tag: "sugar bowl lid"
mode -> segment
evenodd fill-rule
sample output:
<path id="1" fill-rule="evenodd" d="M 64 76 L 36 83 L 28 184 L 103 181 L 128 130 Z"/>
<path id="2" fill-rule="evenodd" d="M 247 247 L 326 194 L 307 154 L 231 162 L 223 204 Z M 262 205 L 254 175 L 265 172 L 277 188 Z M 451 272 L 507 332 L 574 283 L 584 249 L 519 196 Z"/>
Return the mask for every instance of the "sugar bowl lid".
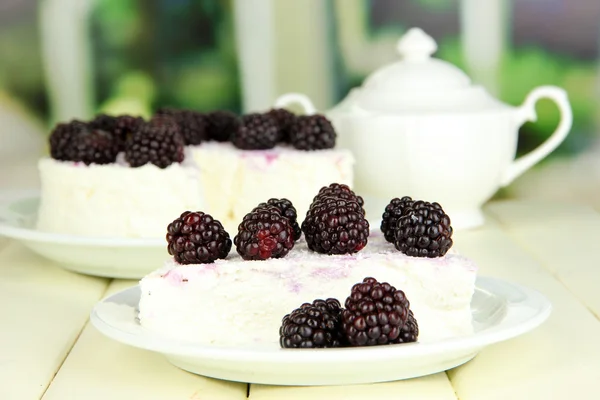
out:
<path id="1" fill-rule="evenodd" d="M 396 113 L 455 111 L 469 111 L 502 107 L 504 105 L 492 97 L 480 86 L 472 85 L 471 80 L 464 72 L 452 64 L 432 57 L 437 49 L 436 41 L 419 28 L 412 28 L 397 42 L 397 49 L 402 59 L 379 69 L 366 78 L 356 96 L 355 105 L 361 109 L 375 112 Z"/>

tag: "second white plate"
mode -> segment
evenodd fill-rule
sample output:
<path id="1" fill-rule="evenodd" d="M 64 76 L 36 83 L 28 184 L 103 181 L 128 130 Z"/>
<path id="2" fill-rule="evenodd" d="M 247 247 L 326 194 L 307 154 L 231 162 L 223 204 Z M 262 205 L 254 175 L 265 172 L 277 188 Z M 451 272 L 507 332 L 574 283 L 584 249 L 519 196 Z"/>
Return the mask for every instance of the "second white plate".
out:
<path id="1" fill-rule="evenodd" d="M 0 206 L 0 234 L 19 241 L 34 252 L 57 263 L 60 267 L 80 273 L 98 276 L 125 279 L 139 279 L 154 270 L 161 267 L 169 256 L 164 238 L 149 239 L 143 238 L 107 238 L 57 234 L 39 231 L 34 228 L 38 209 L 39 197 L 30 193 L 25 193 L 20 196 L 15 196 L 8 202 Z"/>
<path id="2" fill-rule="evenodd" d="M 548 317 L 552 306 L 544 296 L 533 290 L 496 279 L 479 277 L 471 306 L 475 334 L 436 342 L 355 348 L 327 349 L 281 349 L 277 343 L 254 344 L 246 347 L 220 347 L 175 341 L 155 334 L 145 329 L 138 323 L 136 310 L 140 297 L 139 285 L 108 297 L 97 304 L 91 314 L 91 321 L 98 330 L 110 338 L 126 344 L 164 354 L 171 363 L 180 368 L 201 375 L 228 380 L 253 383 L 283 385 L 333 385 L 371 383 L 405 379 L 436 373 L 458 366 L 470 360 L 485 346 L 512 338 L 534 329 Z"/>

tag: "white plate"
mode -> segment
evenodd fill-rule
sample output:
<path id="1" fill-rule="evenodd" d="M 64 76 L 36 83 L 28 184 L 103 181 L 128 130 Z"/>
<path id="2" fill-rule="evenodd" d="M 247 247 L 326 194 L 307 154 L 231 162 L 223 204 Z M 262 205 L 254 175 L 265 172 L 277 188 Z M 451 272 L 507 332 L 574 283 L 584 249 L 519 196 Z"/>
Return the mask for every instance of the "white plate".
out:
<path id="1" fill-rule="evenodd" d="M 13 195 L 0 205 L 0 234 L 17 240 L 33 251 L 44 257 L 57 262 L 62 268 L 85 274 L 114 278 L 131 279 L 139 279 L 154 270 L 162 266 L 165 260 L 169 257 L 165 239 L 93 237 L 49 233 L 36 230 L 35 225 L 39 201 L 39 196 L 30 192 L 19 195 Z"/>
<path id="2" fill-rule="evenodd" d="M 551 311 L 551 305 L 545 297 L 534 290 L 491 278 L 479 277 L 471 306 L 474 324 L 474 335 L 434 342 L 358 348 L 326 349 L 281 349 L 277 343 L 267 343 L 243 347 L 218 347 L 171 340 L 146 330 L 138 324 L 136 311 L 140 296 L 139 286 L 132 287 L 108 297 L 97 304 L 91 314 L 91 322 L 100 332 L 117 341 L 133 346 L 161 353 L 174 365 L 190 372 L 210 377 L 243 382 L 282 385 L 332 385 L 370 383 L 406 379 L 440 372 L 460 365 L 470 360 L 485 346 L 512 338 L 534 329 L 548 317 Z"/>

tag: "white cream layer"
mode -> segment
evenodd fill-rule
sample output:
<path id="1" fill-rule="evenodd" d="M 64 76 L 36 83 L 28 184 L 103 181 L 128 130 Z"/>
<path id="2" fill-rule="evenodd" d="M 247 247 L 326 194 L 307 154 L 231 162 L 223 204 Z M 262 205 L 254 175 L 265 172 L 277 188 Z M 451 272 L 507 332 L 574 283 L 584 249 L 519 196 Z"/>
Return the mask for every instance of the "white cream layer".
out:
<path id="1" fill-rule="evenodd" d="M 350 151 L 342 150 L 300 151 L 287 146 L 278 146 L 274 149 L 257 151 L 245 151 L 236 148 L 229 143 L 208 142 L 198 146 L 191 147 L 191 154 L 201 173 L 203 190 L 206 195 L 206 211 L 222 222 L 230 234 L 237 232 L 237 227 L 245 215 L 260 203 L 272 198 L 286 198 L 292 201 L 297 210 L 300 221 L 304 219 L 307 210 L 319 189 L 332 183 L 346 184 L 352 187 L 354 159 Z"/>
<path id="2" fill-rule="evenodd" d="M 163 170 L 149 163 L 139 168 L 132 168 L 122 163 L 103 165 L 87 165 L 80 163 L 59 161 L 44 157 L 38 163 L 41 181 L 41 201 L 38 213 L 37 229 L 55 233 L 102 237 L 165 237 L 167 225 L 184 211 L 191 209 L 200 209 L 203 203 L 198 169 L 194 165 L 173 164 Z"/>
<path id="3" fill-rule="evenodd" d="M 354 159 L 348 150 L 299 151 L 285 146 L 263 151 L 242 151 L 227 143 L 208 142 L 201 145 L 186 147 L 186 161 L 182 164 L 174 164 L 163 170 L 150 164 L 137 168 L 130 168 L 120 155 L 116 164 L 85 166 L 81 163 L 57 161 L 49 158 L 39 160 L 41 184 L 41 201 L 37 228 L 48 232 L 93 236 L 134 237 L 164 237 L 168 223 L 185 211 L 205 211 L 221 222 L 233 237 L 244 215 L 257 205 L 272 197 L 287 198 L 293 202 L 302 220 L 312 200 L 320 188 L 334 182 L 352 185 Z"/>
<path id="4" fill-rule="evenodd" d="M 266 261 L 242 261 L 233 248 L 228 258 L 211 264 L 182 266 L 172 261 L 141 280 L 140 323 L 146 328 L 174 339 L 219 345 L 230 345 L 278 341 L 278 330 L 283 316 L 304 303 L 319 298 L 335 297 L 343 304 L 353 285 L 369 276 L 387 282 L 404 291 L 408 298 L 420 328 L 419 341 L 423 342 L 470 334 L 472 330 L 470 303 L 473 294 L 477 268 L 471 260 L 454 253 L 435 259 L 408 257 L 399 252 L 377 232 L 373 232 L 365 249 L 355 255 L 327 256 L 309 251 L 302 239 L 286 258 Z"/>

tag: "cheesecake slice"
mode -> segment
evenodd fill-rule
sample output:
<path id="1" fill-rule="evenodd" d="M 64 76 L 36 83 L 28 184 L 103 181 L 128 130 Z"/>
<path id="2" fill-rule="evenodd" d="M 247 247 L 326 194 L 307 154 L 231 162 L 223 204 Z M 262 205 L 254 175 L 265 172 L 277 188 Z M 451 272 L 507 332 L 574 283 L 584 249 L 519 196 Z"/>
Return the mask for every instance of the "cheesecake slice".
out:
<path id="1" fill-rule="evenodd" d="M 373 231 L 365 248 L 356 254 L 338 255 L 322 255 L 309 250 L 302 238 L 285 258 L 260 261 L 245 261 L 233 252 L 225 259 L 209 264 L 181 265 L 172 260 L 140 281 L 141 295 L 139 306 L 139 319 L 142 326 L 165 337 L 183 341 L 224 346 L 262 344 L 278 345 L 281 319 L 303 303 L 331 297 L 336 298 L 343 304 L 353 285 L 368 277 L 373 277 L 382 282 L 387 282 L 405 292 L 419 326 L 419 342 L 426 342 L 466 335 L 473 332 L 470 304 L 474 291 L 477 268 L 473 261 L 453 251 L 439 258 L 420 258 L 407 256 L 399 252 L 377 231 Z"/>

